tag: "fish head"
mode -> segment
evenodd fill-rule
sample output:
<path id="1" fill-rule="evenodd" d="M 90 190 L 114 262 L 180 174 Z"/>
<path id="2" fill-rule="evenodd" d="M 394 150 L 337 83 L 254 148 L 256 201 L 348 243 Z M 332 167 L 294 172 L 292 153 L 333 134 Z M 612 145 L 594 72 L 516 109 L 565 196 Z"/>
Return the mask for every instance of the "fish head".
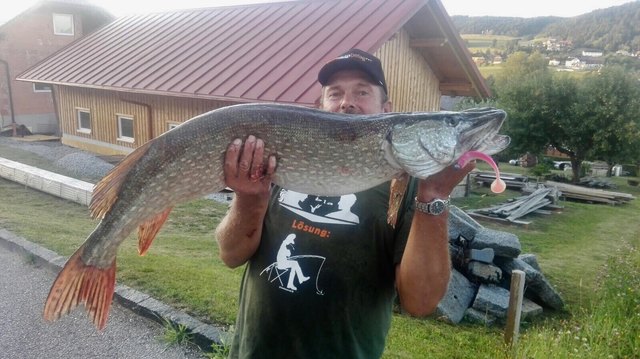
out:
<path id="1" fill-rule="evenodd" d="M 490 108 L 481 108 L 457 112 L 411 113 L 393 125 L 387 138 L 390 145 L 392 162 L 414 177 L 425 178 L 453 164 L 465 153 L 469 151 L 477 151 L 490 155 L 497 153 L 505 149 L 510 141 L 509 137 L 497 134 L 506 117 L 506 113 L 502 110 Z"/>

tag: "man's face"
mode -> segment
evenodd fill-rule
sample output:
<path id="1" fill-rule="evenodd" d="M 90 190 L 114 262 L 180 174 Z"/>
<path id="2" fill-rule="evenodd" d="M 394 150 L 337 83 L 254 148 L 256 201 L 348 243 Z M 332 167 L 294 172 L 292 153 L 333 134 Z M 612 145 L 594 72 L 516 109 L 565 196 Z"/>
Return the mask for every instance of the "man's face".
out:
<path id="1" fill-rule="evenodd" d="M 334 73 L 322 90 L 322 95 L 320 109 L 331 112 L 335 112 L 355 114 L 373 114 L 391 111 L 391 103 L 388 101 L 383 102 L 384 94 L 382 87 L 373 84 L 367 74 L 358 70 L 344 70 Z"/>

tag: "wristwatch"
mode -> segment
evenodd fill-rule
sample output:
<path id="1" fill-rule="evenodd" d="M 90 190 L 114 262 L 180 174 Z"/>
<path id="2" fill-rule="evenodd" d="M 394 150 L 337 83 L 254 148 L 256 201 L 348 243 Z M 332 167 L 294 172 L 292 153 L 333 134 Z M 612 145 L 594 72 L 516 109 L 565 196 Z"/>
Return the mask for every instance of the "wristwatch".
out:
<path id="1" fill-rule="evenodd" d="M 449 207 L 450 201 L 450 197 L 445 200 L 437 198 L 428 203 L 419 201 L 417 197 L 415 199 L 415 208 L 419 211 L 427 214 L 434 215 L 440 215 L 446 211 Z"/>

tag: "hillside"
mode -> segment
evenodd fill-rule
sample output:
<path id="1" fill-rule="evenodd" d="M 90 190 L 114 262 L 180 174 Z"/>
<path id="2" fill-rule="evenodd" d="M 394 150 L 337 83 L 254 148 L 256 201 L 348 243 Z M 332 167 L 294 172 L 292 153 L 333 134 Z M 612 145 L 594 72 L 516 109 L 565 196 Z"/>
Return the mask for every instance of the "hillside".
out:
<path id="1" fill-rule="evenodd" d="M 501 35 L 513 37 L 528 38 L 532 38 L 543 32 L 546 27 L 556 23 L 561 22 L 564 18 L 556 17 L 538 17 L 532 18 L 502 17 L 486 16 L 474 17 L 457 15 L 452 17 L 453 22 L 458 31 L 462 34 L 480 34 Z"/>
<path id="2" fill-rule="evenodd" d="M 572 42 L 575 48 L 594 48 L 609 51 L 625 50 L 630 51 L 640 51 L 640 1 L 637 0 L 626 4 L 596 11 L 570 18 L 552 17 L 519 18 L 513 17 L 488 17 L 451 16 L 454 24 L 461 34 L 482 34 L 501 35 L 517 37 L 525 40 L 542 37 L 551 37 Z"/>
<path id="3" fill-rule="evenodd" d="M 601 49 L 606 51 L 629 50 L 640 51 L 640 0 L 630 3 L 615 7 L 599 10 L 551 24 L 540 35 L 554 37 L 571 40 L 575 47 L 587 47 Z"/>

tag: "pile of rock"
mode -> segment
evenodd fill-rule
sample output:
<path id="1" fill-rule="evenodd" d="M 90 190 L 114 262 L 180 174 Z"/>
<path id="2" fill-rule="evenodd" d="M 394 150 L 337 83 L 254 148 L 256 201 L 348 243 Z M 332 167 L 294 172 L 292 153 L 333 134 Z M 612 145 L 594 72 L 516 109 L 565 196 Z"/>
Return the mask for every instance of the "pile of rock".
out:
<path id="1" fill-rule="evenodd" d="M 459 323 L 462 319 L 487 325 L 506 320 L 509 300 L 509 289 L 512 270 L 522 270 L 526 274 L 524 299 L 521 318 L 525 319 L 542 314 L 544 308 L 559 310 L 564 306 L 563 299 L 543 275 L 534 254 L 521 254 L 521 247 L 518 237 L 513 234 L 485 228 L 459 208 L 452 205 L 449 216 L 449 244 L 453 268 L 448 290 L 437 309 L 437 316 L 452 323 Z"/>

